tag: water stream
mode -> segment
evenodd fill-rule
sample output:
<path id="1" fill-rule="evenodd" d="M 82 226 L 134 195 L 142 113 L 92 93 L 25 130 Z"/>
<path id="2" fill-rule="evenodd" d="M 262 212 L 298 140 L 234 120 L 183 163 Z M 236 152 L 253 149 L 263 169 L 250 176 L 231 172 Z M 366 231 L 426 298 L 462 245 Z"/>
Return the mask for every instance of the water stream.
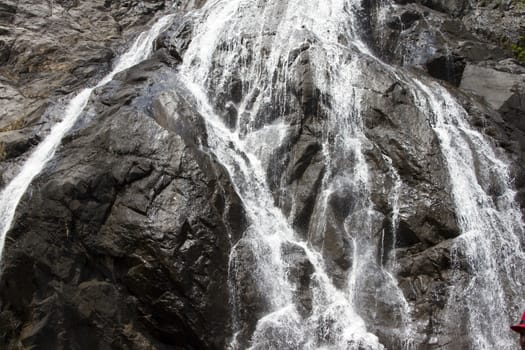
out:
<path id="1" fill-rule="evenodd" d="M 249 345 L 250 349 L 383 349 L 377 337 L 370 333 L 355 308 L 356 296 L 367 273 L 381 273 L 388 290 L 397 290 L 392 297 L 407 324 L 402 336 L 409 335 L 409 307 L 391 274 L 376 264 L 377 248 L 371 233 L 375 213 L 369 197 L 369 172 L 362 150 L 369 142 L 362 131 L 360 75 L 358 63 L 361 54 L 371 54 L 357 35 L 359 29 L 353 15 L 360 9 L 357 1 L 331 1 L 327 4 L 314 1 L 249 1 L 235 0 L 210 2 L 196 14 L 196 33 L 184 57 L 184 64 L 180 72 L 187 87 L 198 100 L 200 113 L 206 117 L 210 149 L 227 168 L 248 212 L 252 224 L 240 242 L 232 250 L 230 275 L 236 276 L 238 248 L 249 249 L 255 257 L 256 265 L 252 272 L 256 277 L 259 292 L 266 301 L 266 314 L 258 320 Z M 257 144 L 268 153 L 281 146 L 287 131 L 287 113 L 288 83 L 292 78 L 290 51 L 305 45 L 309 46 L 309 54 L 316 67 L 310 78 L 323 94 L 333 97 L 322 113 L 328 116 L 321 134 L 326 172 L 322 180 L 322 194 L 311 217 L 320 219 L 311 223 L 307 239 L 295 233 L 290 224 L 294 216 L 295 202 L 288 219 L 276 205 L 267 182 L 264 159 L 252 146 Z M 352 192 L 355 203 L 344 224 L 353 261 L 342 287 L 335 285 L 321 252 L 311 245 L 312 236 L 321 241 L 327 224 L 323 219 L 329 197 Z M 287 255 L 290 246 L 298 247 L 314 268 L 310 285 L 312 304 L 305 317 L 294 293 L 298 287 L 289 278 L 290 263 Z M 213 105 L 236 73 L 244 79 L 243 98 L 239 103 L 239 119 L 234 128 L 225 125 Z M 278 105 L 276 121 L 268 120 L 266 124 L 256 118 L 264 118 L 268 100 Z M 273 131 L 260 138 L 261 124 Z M 239 288 L 244 281 L 232 281 L 231 288 Z M 240 347 L 235 336 L 230 346 L 234 349 Z M 352 45 L 352 51 L 340 44 L 343 40 Z M 241 332 L 243 325 L 234 325 L 234 332 Z M 233 315 L 234 322 L 240 318 Z"/>
<path id="2" fill-rule="evenodd" d="M 436 121 L 433 126 L 448 167 L 454 200 L 462 234 L 452 246 L 453 265 L 466 264 L 473 272 L 469 277 L 457 272 L 452 278 L 446 310 L 452 320 L 463 320 L 466 314 L 468 324 L 459 329 L 467 329 L 472 349 L 510 349 L 515 345 L 507 329 L 509 306 L 520 302 L 519 289 L 522 278 L 515 271 L 522 254 L 519 237 L 523 235 L 520 211 L 515 203 L 506 163 L 497 157 L 488 141 L 479 133 L 468 126 L 466 113 L 446 90 L 437 84 L 424 82 L 410 73 L 385 64 L 374 56 L 360 38 L 360 27 L 356 15 L 360 10 L 360 1 L 259 1 L 230 0 L 209 3 L 197 13 L 197 33 L 186 53 L 181 73 L 187 86 L 197 98 L 201 114 L 206 118 L 211 141 L 210 148 L 227 168 L 247 209 L 252 225 L 242 240 L 243 249 L 249 248 L 256 257 L 255 273 L 259 290 L 267 302 L 267 313 L 258 321 L 250 342 L 250 349 L 380 349 L 384 346 L 369 331 L 355 304 L 366 276 L 382 274 L 380 290 L 387 291 L 400 320 L 397 346 L 404 349 L 416 348 L 412 312 L 391 271 L 395 270 L 395 250 L 390 248 L 389 266 L 383 267 L 375 262 L 378 246 L 371 236 L 374 229 L 374 208 L 370 200 L 368 167 L 362 151 L 370 144 L 362 130 L 361 111 L 360 60 L 369 59 L 383 67 L 384 72 L 405 84 L 422 112 Z M 297 202 L 293 204 L 288 218 L 275 204 L 266 177 L 267 155 L 285 142 L 288 116 L 289 92 L 288 83 L 294 79 L 289 54 L 305 45 L 315 66 L 311 79 L 322 95 L 331 96 L 331 101 L 322 112 L 327 116 L 321 137 L 326 170 L 306 240 L 291 228 Z M 344 228 L 351 246 L 352 264 L 343 286 L 334 284 L 321 249 L 312 241 L 324 239 L 329 197 L 346 191 L 352 193 L 354 202 L 353 211 L 346 219 Z M 284 248 L 291 244 L 300 246 L 314 267 L 313 282 L 310 286 L 313 299 L 311 314 L 303 316 L 292 292 L 298 288 L 287 277 L 288 264 Z M 219 115 L 221 105 L 220 94 L 236 74 L 243 78 L 239 117 L 234 126 L 226 126 Z M 400 178 L 392 166 L 390 172 L 395 184 L 391 194 L 393 243 L 398 219 Z M 263 120 L 268 100 L 279 106 L 275 120 Z M 232 251 L 232 275 L 236 274 L 237 246 Z M 443 333 L 454 334 L 456 326 L 452 322 Z M 261 125 L 273 130 L 259 138 Z M 234 331 L 241 332 L 242 325 L 236 324 Z M 240 347 L 235 338 L 231 348 Z M 243 281 L 231 281 L 232 288 Z M 262 152 L 253 150 L 256 143 Z"/>
<path id="3" fill-rule="evenodd" d="M 376 58 L 361 39 L 362 31 L 358 16 L 361 2 L 356 0 L 213 0 L 187 15 L 193 20 L 193 36 L 179 71 L 181 81 L 193 96 L 207 126 L 208 146 L 204 151 L 213 153 L 227 170 L 244 205 L 250 224 L 243 236 L 233 247 L 230 256 L 229 283 L 233 307 L 233 334 L 229 349 L 350 349 L 373 350 L 385 349 L 363 313 L 364 300 L 387 301 L 397 323 L 389 341 L 399 350 L 418 349 L 411 307 L 395 279 L 396 261 L 395 245 L 401 202 L 402 181 L 390 158 L 383 154 L 392 185 L 387 196 L 391 211 L 392 240 L 387 247 L 383 235 L 375 236 L 381 218 L 371 199 L 371 170 L 364 153 L 373 146 L 363 130 L 363 97 L 366 92 L 362 61 L 374 62 L 389 76 L 405 85 L 420 110 L 431 119 L 446 162 L 461 233 L 452 246 L 452 259 L 457 271 L 453 274 L 445 311 L 454 320 L 466 319 L 471 349 L 510 349 L 515 345 L 507 329 L 509 308 L 521 302 L 521 289 L 524 282 L 519 269 L 523 256 L 520 240 L 523 236 L 521 216 L 509 176 L 509 165 L 500 157 L 486 138 L 468 125 L 468 114 L 441 85 L 425 81 L 402 69 L 389 66 Z M 326 99 L 310 117 L 323 116 L 317 137 L 322 149 L 319 156 L 323 170 L 313 213 L 305 234 L 294 229 L 294 221 L 299 214 L 301 203 L 292 202 L 286 214 L 280 206 L 282 198 L 276 198 L 267 179 L 273 152 L 286 145 L 297 125 L 294 115 L 307 104 L 307 87 L 314 87 L 316 93 Z M 109 74 L 93 87 L 84 89 L 69 102 L 63 118 L 28 158 L 21 171 L 0 194 L 0 256 L 19 201 L 32 181 L 52 158 L 64 135 L 72 128 L 84 109 L 93 90 L 107 83 L 118 73 L 146 59 L 158 34 L 172 22 L 174 16 L 165 16 L 138 37 Z M 352 199 L 351 209 L 342 220 L 340 240 L 348 268 L 336 273 L 325 245 L 330 232 L 331 200 L 346 197 L 349 193 Z M 241 310 L 243 301 L 236 292 L 243 284 L 241 269 L 248 269 L 256 284 L 257 296 L 264 308 L 250 328 Z M 237 82 L 241 92 L 233 104 L 227 92 Z M 235 119 L 225 124 L 224 113 L 232 105 L 236 105 Z M 304 82 L 302 99 L 292 93 L 294 82 Z M 313 61 L 309 69 L 298 73 L 296 60 Z M 307 280 L 299 282 L 292 277 L 299 267 Z M 247 253 L 254 259 L 253 267 L 241 266 Z M 455 324 L 440 331 L 453 335 Z M 383 3 L 381 13 L 387 13 L 388 3 Z"/>
<path id="4" fill-rule="evenodd" d="M 82 113 L 87 104 L 93 90 L 111 81 L 116 74 L 137 64 L 146 59 L 151 53 L 153 42 L 162 30 L 167 27 L 173 19 L 173 15 L 167 15 L 156 22 L 151 29 L 140 34 L 131 46 L 118 60 L 112 71 L 108 74 L 95 86 L 84 89 L 71 99 L 66 107 L 62 121 L 53 126 L 49 134 L 36 148 L 25 162 L 20 172 L 3 190 L 0 194 L 0 260 L 2 257 L 6 235 L 11 226 L 19 202 L 34 178 L 41 172 L 52 157 L 59 146 L 63 137 L 74 125 Z"/>
<path id="5" fill-rule="evenodd" d="M 523 224 L 519 207 L 514 201 L 515 195 L 509 175 L 509 166 L 496 155 L 490 143 L 478 132 L 467 124 L 468 114 L 445 89 L 437 84 L 425 84 L 419 80 L 414 80 L 418 90 L 423 109 L 435 116 L 434 129 L 439 138 L 442 151 L 446 159 L 453 191 L 453 197 L 462 234 L 455 242 L 452 248 L 452 260 L 454 265 L 463 267 L 453 277 L 447 308 L 452 319 L 460 319 L 466 315 L 468 332 L 473 349 L 514 349 L 513 337 L 508 330 L 508 325 L 512 323 L 511 314 L 512 306 L 523 304 L 521 289 L 525 281 L 518 267 L 525 257 L 521 246 L 520 237 L 523 237 Z M 460 275 L 466 268 L 470 276 Z"/>

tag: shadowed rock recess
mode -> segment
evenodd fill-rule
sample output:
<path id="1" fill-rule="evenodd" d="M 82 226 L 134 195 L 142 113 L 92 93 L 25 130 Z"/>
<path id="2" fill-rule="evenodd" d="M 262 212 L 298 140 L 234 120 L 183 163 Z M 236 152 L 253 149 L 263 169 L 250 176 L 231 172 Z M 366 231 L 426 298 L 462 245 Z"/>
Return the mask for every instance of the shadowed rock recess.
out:
<path id="1" fill-rule="evenodd" d="M 83 87 L 96 86 L 136 37 L 167 13 L 175 16 L 156 40 L 150 57 L 94 90 L 84 110 L 42 172 L 31 183 L 19 204 L 2 253 L 0 281 L 0 349 L 39 349 L 148 349 L 203 350 L 208 349 L 461 350 L 511 350 L 519 347 L 508 328 L 524 307 L 522 266 L 525 240 L 521 216 L 525 207 L 525 66 L 515 52 L 525 35 L 525 4 L 511 0 L 394 0 L 335 0 L 330 2 L 303 0 L 168 0 L 0 1 L 0 188 L 16 177 L 28 156 L 62 118 L 68 101 Z"/>

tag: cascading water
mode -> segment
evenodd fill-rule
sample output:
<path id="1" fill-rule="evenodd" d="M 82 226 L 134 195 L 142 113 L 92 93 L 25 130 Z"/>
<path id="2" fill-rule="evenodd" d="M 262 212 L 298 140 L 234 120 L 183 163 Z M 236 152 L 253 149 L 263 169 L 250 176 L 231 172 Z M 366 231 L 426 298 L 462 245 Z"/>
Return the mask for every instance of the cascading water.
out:
<path id="1" fill-rule="evenodd" d="M 447 307 L 451 315 L 458 319 L 466 310 L 467 326 L 473 349 L 515 349 L 508 327 L 511 322 L 511 306 L 523 304 L 521 289 L 524 282 L 519 267 L 525 257 L 522 250 L 520 239 L 523 235 L 523 230 L 520 210 L 514 201 L 515 193 L 512 189 L 508 165 L 499 159 L 490 145 L 479 132 L 475 131 L 467 124 L 468 116 L 466 112 L 443 87 L 436 84 L 426 85 L 416 79 L 415 84 L 420 93 L 425 95 L 419 97 L 427 113 L 432 113 L 436 117 L 434 128 L 440 140 L 442 151 L 446 158 L 453 190 L 453 195 L 462 235 L 456 240 L 452 254 L 453 263 L 469 270 L 471 276 L 467 277 L 458 272 L 454 278 Z"/>
<path id="2" fill-rule="evenodd" d="M 405 83 L 425 114 L 437 118 L 434 128 L 447 163 L 462 234 L 454 245 L 452 260 L 464 255 L 465 263 L 475 272 L 469 277 L 458 277 L 450 291 L 447 313 L 467 313 L 468 329 L 472 349 L 509 349 L 514 345 L 505 328 L 510 321 L 504 316 L 520 299 L 506 300 L 505 295 L 519 296 L 520 277 L 515 268 L 522 254 L 518 237 L 522 232 L 519 210 L 514 203 L 506 165 L 496 157 L 489 144 L 480 134 L 467 127 L 466 114 L 444 88 L 423 83 L 408 72 L 389 66 L 373 56 L 361 40 L 355 13 L 360 10 L 358 1 L 333 1 L 321 4 L 316 1 L 270 1 L 260 2 L 234 0 L 211 2 L 194 15 L 197 20 L 195 36 L 185 55 L 181 75 L 187 87 L 195 95 L 201 114 L 205 116 L 210 137 L 210 149 L 227 168 L 248 212 L 252 225 L 232 250 L 230 269 L 234 314 L 239 308 L 235 290 L 244 282 L 235 279 L 240 245 L 253 254 L 258 292 L 265 299 L 265 310 L 250 335 L 237 314 L 233 315 L 235 336 L 230 348 L 242 348 L 238 335 L 250 336 L 247 346 L 253 349 L 363 349 L 379 349 L 383 347 L 368 330 L 356 307 L 368 275 L 378 276 L 380 288 L 394 305 L 399 329 L 392 342 L 397 348 L 408 349 L 417 348 L 411 317 L 412 311 L 391 271 L 395 269 L 395 253 L 391 246 L 390 266 L 386 268 L 376 262 L 378 247 L 372 236 L 374 221 L 374 207 L 370 200 L 368 167 L 363 154 L 369 143 L 362 130 L 361 113 L 360 62 L 370 60 L 381 66 L 385 73 Z M 268 154 L 286 142 L 286 134 L 295 126 L 288 124 L 289 83 L 293 78 L 290 58 L 296 50 L 308 50 L 315 67 L 309 78 L 322 96 L 331 96 L 318 112 L 327 116 L 320 136 L 325 167 L 320 193 L 315 205 L 306 240 L 291 228 L 297 204 L 292 202 L 288 219 L 275 204 L 264 169 L 270 167 Z M 350 246 L 351 267 L 344 278 L 335 285 L 323 249 L 330 198 L 346 192 L 352 193 L 352 211 L 344 221 L 344 231 Z M 290 245 L 298 247 L 313 266 L 312 281 L 309 286 L 312 301 L 311 310 L 303 314 L 295 293 L 299 287 L 289 280 L 290 263 L 286 255 Z M 238 102 L 238 119 L 226 126 L 218 114 L 228 101 L 221 100 L 221 91 L 226 90 L 235 76 L 242 77 L 242 96 Z M 390 160 L 385 156 L 394 185 L 391 193 L 393 244 L 398 221 L 400 179 Z M 488 173 L 476 173 L 474 161 L 481 163 Z M 486 195 L 495 189 L 483 188 L 489 183 L 496 187 L 497 196 Z M 268 103 L 279 105 L 268 115 Z M 486 280 L 497 281 L 495 288 L 486 284 Z M 452 335 L 455 326 L 451 325 L 446 331 Z"/>
<path id="3" fill-rule="evenodd" d="M 18 203 L 32 181 L 43 169 L 53 156 L 63 137 L 74 125 L 82 113 L 93 90 L 111 81 L 116 74 L 137 64 L 146 59 L 151 53 L 153 42 L 162 30 L 167 27 L 173 18 L 173 15 L 166 15 L 156 22 L 149 31 L 141 33 L 130 48 L 119 59 L 113 70 L 102 79 L 96 86 L 84 89 L 70 100 L 65 110 L 63 119 L 51 129 L 50 133 L 37 147 L 26 161 L 20 172 L 3 190 L 0 194 L 0 259 L 1 259 L 7 233 L 13 220 Z"/>
<path id="4" fill-rule="evenodd" d="M 232 269 L 235 270 L 237 250 L 238 245 L 248 246 L 255 257 L 255 273 L 258 284 L 259 293 L 263 295 L 267 306 L 266 314 L 257 323 L 251 339 L 250 349 L 320 348 L 329 344 L 335 348 L 359 347 L 370 349 L 382 349 L 376 337 L 366 331 L 363 321 L 354 311 L 349 290 L 337 291 L 324 269 L 322 258 L 294 233 L 282 212 L 275 205 L 266 181 L 262 163 L 252 151 L 253 136 L 262 134 L 249 126 L 256 121 L 247 119 L 244 126 L 231 131 L 225 126 L 209 104 L 205 92 L 210 86 L 198 86 L 194 81 L 209 82 L 212 65 L 224 64 L 225 68 L 242 53 L 243 46 L 231 36 L 233 32 L 223 32 L 226 23 L 235 31 L 237 26 L 246 29 L 265 31 L 266 20 L 281 22 L 276 26 L 284 28 L 276 33 L 278 43 L 288 42 L 292 45 L 302 37 L 294 38 L 289 26 L 300 25 L 301 16 L 293 10 L 300 9 L 308 14 L 312 10 L 304 7 L 302 1 L 288 7 L 270 2 L 262 11 L 274 14 L 280 13 L 281 18 L 265 17 L 259 27 L 249 23 L 237 23 L 233 21 L 238 11 L 258 11 L 257 5 L 249 1 L 212 3 L 202 10 L 204 22 L 183 59 L 188 63 L 180 71 L 187 86 L 199 102 L 201 114 L 207 118 L 209 147 L 229 171 L 247 210 L 252 224 L 241 241 L 232 250 Z M 313 266 L 311 316 L 303 321 L 293 297 L 294 287 L 287 276 L 289 268 L 285 255 L 287 250 L 294 250 L 304 254 Z M 270 45 L 267 61 L 258 59 L 243 67 L 252 78 L 249 86 L 271 93 L 271 89 L 285 89 L 285 86 L 271 86 L 271 77 L 287 73 L 278 71 L 278 66 L 283 57 L 278 45 L 274 47 L 260 36 L 256 39 L 259 45 Z M 272 132 L 275 127 L 269 126 L 268 149 L 273 148 L 281 143 L 282 131 Z M 210 59 L 221 42 L 231 40 L 229 50 L 219 58 Z M 267 96 L 262 95 L 255 101 L 254 106 L 261 105 Z M 241 325 L 234 325 L 236 333 L 241 331 Z M 289 50 L 281 47 L 283 53 L 287 54 Z M 234 339 L 232 348 L 239 346 Z M 252 15 L 238 18 L 252 19 Z"/>
<path id="5" fill-rule="evenodd" d="M 520 289 L 524 282 L 519 269 L 523 256 L 520 239 L 523 235 L 520 210 L 515 203 L 508 168 L 484 137 L 467 125 L 468 115 L 443 86 L 418 79 L 410 72 L 385 64 L 375 57 L 360 38 L 362 30 L 356 14 L 362 11 L 359 0 L 333 0 L 325 2 L 309 0 L 215 0 L 189 14 L 193 22 L 193 38 L 186 52 L 179 73 L 181 80 L 194 97 L 199 111 L 206 121 L 208 136 L 207 152 L 213 153 L 227 170 L 244 205 L 250 224 L 242 238 L 231 248 L 229 270 L 233 335 L 229 349 L 385 349 L 385 337 L 391 349 L 409 350 L 427 346 L 415 332 L 412 306 L 406 299 L 396 279 L 396 236 L 402 204 L 402 180 L 390 157 L 381 155 L 387 167 L 386 176 L 392 184 L 386 190 L 390 210 L 389 225 L 393 237 L 387 242 L 379 229 L 384 218 L 378 213 L 372 200 L 372 172 L 367 153 L 373 146 L 365 133 L 363 114 L 367 85 L 363 71 L 368 64 L 380 67 L 382 73 L 405 85 L 421 111 L 430 118 L 446 162 L 461 233 L 452 246 L 451 258 L 455 269 L 444 310 L 454 322 L 466 320 L 460 328 L 453 324 L 443 326 L 442 333 L 455 335 L 455 328 L 468 335 L 471 349 L 511 349 L 514 345 L 506 328 L 511 307 L 522 302 Z M 18 175 L 0 194 L 0 255 L 18 203 L 32 180 L 40 173 L 83 111 L 93 90 L 109 82 L 115 74 L 147 58 L 155 38 L 173 20 L 171 15 L 159 20 L 148 32 L 141 34 L 113 70 L 94 87 L 82 90 L 67 106 L 64 118 L 35 150 Z M 277 195 L 269 183 L 268 174 L 277 167 L 272 156 L 286 145 L 300 126 L 293 113 L 303 113 L 321 126 L 313 134 L 319 143 L 320 183 L 310 219 L 303 233 L 295 228 L 303 204 L 296 201 L 286 202 L 286 193 Z M 387 309 L 393 322 L 389 333 L 380 339 L 371 323 L 380 304 Z M 243 285 L 249 283 L 240 269 L 248 270 L 256 286 L 250 295 L 257 305 L 244 311 Z M 314 111 L 308 102 L 314 93 L 321 101 Z M 333 203 L 342 200 L 348 208 L 335 213 Z M 389 5 L 379 1 L 381 15 L 387 16 Z M 338 214 L 341 225 L 334 228 L 332 218 Z M 304 67 L 298 79 L 298 60 Z M 336 247 L 328 247 L 328 241 L 337 241 Z M 237 84 L 236 93 L 230 93 L 232 84 Z M 251 266 L 242 266 L 245 261 L 252 261 Z M 335 265 L 334 250 L 340 261 Z M 301 92 L 294 91 L 299 81 Z"/>
<path id="6" fill-rule="evenodd" d="M 232 248 L 230 274 L 235 279 L 239 246 L 250 250 L 255 258 L 254 272 L 259 294 L 263 295 L 266 305 L 265 314 L 258 320 L 249 343 L 250 349 L 329 349 L 383 349 L 375 336 L 367 331 L 363 320 L 355 311 L 355 296 L 365 275 L 372 271 L 381 275 L 387 290 L 398 290 L 394 279 L 375 262 L 377 248 L 371 234 L 374 211 L 368 192 L 368 172 L 362 149 L 369 143 L 362 131 L 358 61 L 361 55 L 370 53 L 356 35 L 358 30 L 352 21 L 352 15 L 357 9 L 356 2 L 334 1 L 327 5 L 312 1 L 263 2 L 241 1 L 218 1 L 208 4 L 196 14 L 197 31 L 184 57 L 185 65 L 180 69 L 183 80 L 198 102 L 200 112 L 207 120 L 210 149 L 227 168 L 248 212 L 252 224 L 238 244 Z M 329 198 L 345 192 L 353 193 L 356 202 L 344 225 L 353 261 L 351 268 L 339 287 L 335 286 L 322 253 L 312 247 L 312 241 L 322 241 L 326 225 L 322 219 L 312 222 L 306 242 L 289 226 L 294 216 L 294 203 L 288 220 L 275 205 L 264 170 L 268 166 L 253 147 L 256 143 L 268 153 L 280 146 L 290 125 L 286 125 L 287 84 L 292 75 L 288 68 L 292 63 L 289 59 L 291 50 L 307 45 L 310 49 L 310 59 L 317 64 L 311 78 L 322 94 L 333 96 L 323 112 L 328 117 L 321 135 L 326 172 L 322 181 L 322 194 L 312 217 L 322 218 Z M 208 95 L 219 95 L 235 73 L 244 78 L 237 124 L 228 129 L 208 101 Z M 289 251 L 298 249 L 307 258 L 314 270 L 310 284 L 312 304 L 305 317 L 294 293 L 299 288 L 290 281 Z M 264 122 L 263 106 L 273 99 L 279 106 L 277 121 L 260 129 Z M 391 295 L 403 319 L 409 323 L 408 308 L 400 290 Z M 243 324 L 234 324 L 234 332 L 243 333 Z M 239 288 L 242 281 L 231 282 L 232 288 Z M 230 347 L 240 348 L 236 336 Z M 350 49 L 341 44 L 343 40 L 352 45 Z M 239 323 L 239 315 L 233 315 L 234 323 Z"/>

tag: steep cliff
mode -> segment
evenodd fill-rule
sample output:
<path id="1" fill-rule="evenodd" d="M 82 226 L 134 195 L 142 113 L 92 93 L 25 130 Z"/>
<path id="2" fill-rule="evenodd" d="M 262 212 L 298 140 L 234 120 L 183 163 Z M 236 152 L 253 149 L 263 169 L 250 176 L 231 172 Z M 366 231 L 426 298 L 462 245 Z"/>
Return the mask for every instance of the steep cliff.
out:
<path id="1" fill-rule="evenodd" d="M 0 132 L 1 184 L 5 189 L 56 123 L 67 117 L 67 104 L 82 87 L 96 87 L 71 130 L 64 135 L 56 152 L 29 186 L 18 206 L 3 249 L 0 282 L 0 347 L 8 349 L 510 349 L 517 346 L 507 328 L 523 306 L 521 267 L 524 239 L 522 216 L 525 205 L 525 69 L 518 53 L 525 34 L 525 8 L 521 1 L 382 1 L 240 1 L 112 1 L 60 2 L 3 1 L 0 5 Z M 137 37 L 166 14 L 174 14 L 147 59 L 99 84 Z"/>

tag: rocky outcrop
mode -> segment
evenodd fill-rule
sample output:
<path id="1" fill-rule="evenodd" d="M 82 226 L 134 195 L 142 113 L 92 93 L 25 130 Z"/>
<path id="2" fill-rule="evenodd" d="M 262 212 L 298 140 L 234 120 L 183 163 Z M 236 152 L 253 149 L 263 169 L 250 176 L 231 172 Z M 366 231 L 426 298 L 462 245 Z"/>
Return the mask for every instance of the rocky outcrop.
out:
<path id="1" fill-rule="evenodd" d="M 466 109 L 477 117 L 473 123 L 487 134 L 495 138 L 500 145 L 510 151 L 516 171 L 515 177 L 522 209 L 525 205 L 523 198 L 523 134 L 521 126 L 523 112 L 522 105 L 524 85 L 523 80 L 525 72 L 522 62 L 515 59 L 510 44 L 518 44 L 525 31 L 522 21 L 523 15 L 523 5 L 518 1 L 395 1 L 396 5 L 388 16 L 378 10 L 369 12 L 373 35 L 370 41 L 379 55 L 387 61 L 409 67 L 459 87 L 461 94 L 465 93 L 475 100 L 480 99 L 487 107 L 477 106 L 460 96 Z"/>
<path id="2" fill-rule="evenodd" d="M 466 66 L 461 84 L 461 89 L 471 92 L 480 97 L 493 109 L 504 115 L 513 115 L 516 119 L 516 126 L 523 131 L 525 125 L 519 125 L 525 121 L 522 121 L 516 116 L 525 113 L 525 109 L 521 101 L 522 96 L 525 96 L 524 87 L 525 89 L 525 74 L 517 74 L 509 73 L 494 69 L 473 65 Z"/>
<path id="3" fill-rule="evenodd" d="M 512 56 L 511 44 L 518 44 L 521 36 L 525 35 L 525 28 L 521 22 L 523 9 L 518 1 L 395 1 L 397 5 L 393 7 L 393 12 L 387 15 L 379 10 L 371 11 L 371 27 L 375 28 L 371 42 L 382 57 L 396 63 L 420 68 L 428 72 L 431 76 L 459 85 L 465 64 L 481 62 L 495 64 Z"/>
<path id="4" fill-rule="evenodd" d="M 466 349 L 471 343 L 443 330 L 449 327 L 445 309 L 455 270 L 466 280 L 469 265 L 453 254 L 453 243 L 460 231 L 446 160 L 434 129 L 436 121 L 415 93 L 414 80 L 437 81 L 466 109 L 471 126 L 483 134 L 510 163 L 521 209 L 525 208 L 525 70 L 506 45 L 522 36 L 521 8 L 513 1 L 396 1 L 388 8 L 367 0 L 358 14 L 363 35 L 377 58 L 366 56 L 341 38 L 337 45 L 345 46 L 343 61 L 356 60 L 357 77 L 342 91 L 331 91 L 315 83 L 317 76 L 336 74 L 317 64 L 319 38 L 305 26 L 293 29 L 301 41 L 276 63 L 286 74 L 257 71 L 260 85 L 252 87 L 244 69 L 260 56 L 268 60 L 276 32 L 265 29 L 260 37 L 242 36 L 243 54 L 228 56 L 230 42 L 218 42 L 207 87 L 211 103 L 228 130 L 238 129 L 239 139 L 272 126 L 281 143 L 260 150 L 262 137 L 246 141 L 260 158 L 275 206 L 281 210 L 298 237 L 322 257 L 326 272 L 335 289 L 342 290 L 352 283 L 352 297 L 358 314 L 388 350 L 403 348 L 403 326 L 413 323 L 412 341 L 421 349 Z M 95 90 L 83 115 L 52 160 L 24 196 L 8 236 L 0 282 L 0 347 L 11 349 L 225 349 L 231 341 L 242 349 L 250 346 L 251 337 L 270 305 L 258 284 L 256 248 L 249 239 L 254 232 L 230 175 L 211 150 L 205 122 L 192 95 L 179 80 L 178 70 L 198 23 L 182 13 L 157 40 L 155 56 L 116 76 L 112 82 Z M 0 96 L 7 101 L 0 115 L 0 154 L 3 183 L 13 177 L 28 151 L 43 138 L 70 93 L 104 75 L 130 38 L 151 18 L 172 4 L 181 11 L 201 7 L 205 1 L 102 1 L 89 2 L 0 3 Z M 305 320 L 314 312 L 316 271 L 304 247 L 288 241 L 279 248 L 298 315 Z M 344 117 L 359 119 L 359 130 L 344 129 L 331 115 L 339 92 L 353 104 Z M 360 281 L 348 281 L 355 265 L 362 269 Z M 499 190 L 487 181 L 485 192 L 496 198 Z M 287 9 L 282 2 L 274 8 L 276 19 Z M 399 309 L 401 303 L 412 310 L 408 321 Z M 222 67 L 224 56 L 231 61 L 232 69 Z M 358 171 L 366 171 L 366 181 L 359 177 Z M 342 140 L 341 129 L 352 137 Z M 390 67 L 402 67 L 395 75 Z M 457 331 L 465 332 L 466 321 Z M 373 247 L 365 252 L 354 248 Z"/>
<path id="5" fill-rule="evenodd" d="M 49 122 L 54 123 L 60 114 L 61 104 L 69 98 L 67 94 L 73 93 L 80 88 L 92 85 L 111 69 L 114 59 L 143 25 L 157 13 L 172 4 L 162 0 L 139 1 L 131 0 L 122 1 L 100 0 L 87 2 L 69 1 L 8 1 L 0 3 L 0 91 L 3 107 L 0 113 L 0 151 L 0 174 L 0 187 L 11 179 L 22 154 L 35 144 L 35 139 L 43 137 L 49 131 Z"/>
<path id="6" fill-rule="evenodd" d="M 70 134 L 50 167 L 35 181 L 23 200 L 10 236 L 2 269 L 1 303 L 2 348 L 105 349 L 222 349 L 231 331 L 228 283 L 228 256 L 232 241 L 243 232 L 243 209 L 225 171 L 211 156 L 199 148 L 206 145 L 205 130 L 198 114 L 188 112 L 191 103 L 184 99 L 184 91 L 178 89 L 172 64 L 177 63 L 160 51 L 157 56 L 120 75 L 111 83 L 97 90 L 78 128 Z M 168 117 L 174 124 L 166 123 Z"/>

